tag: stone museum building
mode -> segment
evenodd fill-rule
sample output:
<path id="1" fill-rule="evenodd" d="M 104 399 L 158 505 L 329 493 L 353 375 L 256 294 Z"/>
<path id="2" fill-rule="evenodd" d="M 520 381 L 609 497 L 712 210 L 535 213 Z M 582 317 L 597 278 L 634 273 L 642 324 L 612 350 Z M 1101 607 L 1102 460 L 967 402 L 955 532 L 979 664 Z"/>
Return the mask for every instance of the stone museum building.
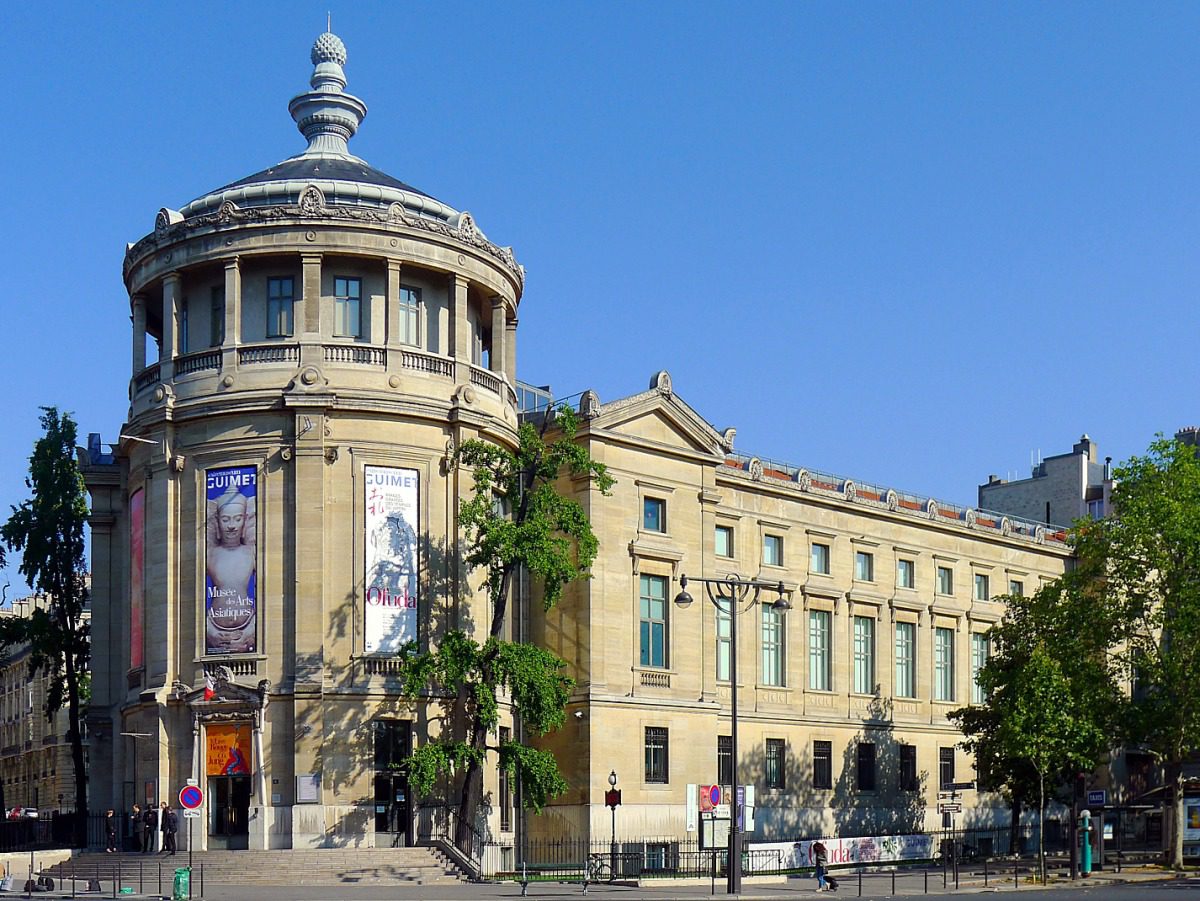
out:
<path id="1" fill-rule="evenodd" d="M 156 215 L 152 231 L 128 246 L 123 267 L 132 324 L 128 417 L 110 454 L 93 435 L 84 469 L 92 501 L 94 679 L 88 727 L 94 809 L 171 800 L 190 779 L 207 791 L 198 847 L 265 849 L 409 844 L 441 826 L 449 797 L 414 797 L 402 765 L 412 747 L 455 727 L 437 706 L 400 697 L 394 652 L 409 639 L 434 644 L 446 629 L 487 622 L 486 596 L 462 565 L 457 511 L 472 479 L 450 463 L 456 447 L 473 437 L 511 446 L 521 416 L 539 416 L 550 394 L 517 381 L 517 326 L 525 274 L 510 248 L 493 243 L 471 216 L 367 164 L 349 149 L 368 108 L 346 90 L 346 47 L 328 32 L 313 45 L 311 85 L 287 106 L 308 146 L 297 155 Z M 995 596 L 1033 591 L 1069 564 L 1061 530 L 740 453 L 732 429 L 717 430 L 658 372 L 645 392 L 606 402 L 589 391 L 580 397 L 581 440 L 618 480 L 609 497 L 582 481 L 562 484 L 587 510 L 601 544 L 591 580 L 574 586 L 550 613 L 520 585 L 508 633 L 560 654 L 577 683 L 563 730 L 538 740 L 557 752 L 570 788 L 538 817 L 518 815 L 518 788 L 492 769 L 480 829 L 497 847 L 512 847 L 519 834 L 608 838 L 611 816 L 602 799 L 614 772 L 623 795 L 617 832 L 677 841 L 696 837 L 700 786 L 733 782 L 730 687 L 739 686 L 738 780 L 754 788 L 754 838 L 939 828 L 938 785 L 975 776 L 946 712 L 981 698 L 973 677 L 989 652 L 984 632 L 1003 615 Z M 734 574 L 777 586 L 731 611 L 711 606 L 697 580 L 690 608 L 673 603 L 684 582 Z M 998 795 L 967 791 L 959 825 L 1007 821 Z M 521 724 L 504 714 L 501 737 L 523 739 Z"/>

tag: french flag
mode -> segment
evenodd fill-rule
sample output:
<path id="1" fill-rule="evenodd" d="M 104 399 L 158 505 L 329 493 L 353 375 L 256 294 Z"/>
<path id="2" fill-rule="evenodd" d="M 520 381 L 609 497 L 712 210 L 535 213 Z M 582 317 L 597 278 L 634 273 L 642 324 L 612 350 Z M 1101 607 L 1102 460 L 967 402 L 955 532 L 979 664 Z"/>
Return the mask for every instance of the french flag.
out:
<path id="1" fill-rule="evenodd" d="M 208 701 L 215 697 L 215 683 L 211 674 L 206 671 L 205 674 L 205 678 L 203 700 Z"/>

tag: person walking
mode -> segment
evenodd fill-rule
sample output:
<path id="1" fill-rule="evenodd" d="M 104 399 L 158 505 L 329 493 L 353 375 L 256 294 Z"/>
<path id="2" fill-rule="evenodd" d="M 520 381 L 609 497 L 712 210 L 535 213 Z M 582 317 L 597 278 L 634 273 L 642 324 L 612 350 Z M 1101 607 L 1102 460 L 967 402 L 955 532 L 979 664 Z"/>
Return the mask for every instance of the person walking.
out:
<path id="1" fill-rule="evenodd" d="M 178 831 L 178 823 L 176 814 L 167 801 L 162 802 L 161 827 L 163 835 L 163 853 L 167 853 L 173 857 L 176 853 L 176 835 Z"/>
<path id="2" fill-rule="evenodd" d="M 139 827 L 141 831 L 142 840 L 141 847 L 142 853 L 151 853 L 154 849 L 154 834 L 157 828 L 157 821 L 158 819 L 156 811 L 152 804 L 148 804 L 142 815 Z"/>
<path id="3" fill-rule="evenodd" d="M 113 809 L 108 809 L 106 816 L 107 853 L 113 853 L 116 851 L 117 836 L 117 821 L 115 817 L 115 813 Z"/>
<path id="4" fill-rule="evenodd" d="M 818 882 L 817 891 L 825 891 L 829 888 L 826 880 L 827 852 L 826 847 L 819 841 L 812 844 L 811 848 L 812 856 L 815 866 L 815 874 Z"/>

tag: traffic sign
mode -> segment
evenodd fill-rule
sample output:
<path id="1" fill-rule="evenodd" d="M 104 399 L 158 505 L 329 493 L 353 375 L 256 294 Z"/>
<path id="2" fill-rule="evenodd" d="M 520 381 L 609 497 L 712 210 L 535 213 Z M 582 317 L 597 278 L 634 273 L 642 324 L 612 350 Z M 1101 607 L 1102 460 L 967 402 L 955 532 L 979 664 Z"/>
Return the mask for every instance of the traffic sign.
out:
<path id="1" fill-rule="evenodd" d="M 1087 804 L 1090 806 L 1096 806 L 1103 807 L 1107 803 L 1105 790 L 1089 790 L 1087 794 Z"/>
<path id="2" fill-rule="evenodd" d="M 190 819 L 195 818 L 199 818 L 202 816 L 202 812 L 198 810 L 192 809 L 186 809 L 183 813 L 183 817 Z"/>
<path id="3" fill-rule="evenodd" d="M 178 798 L 180 806 L 188 810 L 194 810 L 202 805 L 204 801 L 204 792 L 199 786 L 193 785 L 188 785 L 180 790 Z"/>
<path id="4" fill-rule="evenodd" d="M 962 804 L 958 802 L 938 802 L 938 811 L 940 814 L 951 813 L 958 813 L 962 811 Z"/>

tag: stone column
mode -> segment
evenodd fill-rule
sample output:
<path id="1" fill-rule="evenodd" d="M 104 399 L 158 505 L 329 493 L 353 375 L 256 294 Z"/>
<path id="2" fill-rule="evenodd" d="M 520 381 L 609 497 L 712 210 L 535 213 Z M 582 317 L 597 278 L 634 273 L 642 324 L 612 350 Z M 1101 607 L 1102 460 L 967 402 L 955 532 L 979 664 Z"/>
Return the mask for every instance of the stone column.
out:
<path id="1" fill-rule="evenodd" d="M 388 259 L 387 264 L 387 285 L 386 342 L 387 348 L 386 363 L 388 372 L 402 369 L 402 359 L 400 335 L 401 316 L 400 305 L 401 275 L 401 264 L 400 260 Z"/>
<path id="2" fill-rule="evenodd" d="M 177 272 L 170 272 L 163 278 L 162 319 L 162 335 L 160 361 L 160 380 L 166 382 L 173 379 L 173 367 L 178 345 L 179 323 L 178 319 L 181 300 L 181 275 Z"/>
<path id="3" fill-rule="evenodd" d="M 299 310 L 296 315 L 297 330 L 301 340 L 301 364 L 319 365 L 323 364 L 323 352 L 320 345 L 322 337 L 321 321 L 322 265 L 322 254 L 301 254 L 301 286 Z"/>
<path id="4" fill-rule="evenodd" d="M 132 297 L 132 375 L 136 377 L 146 366 L 146 299 L 144 294 L 135 293 Z"/>
<path id="5" fill-rule="evenodd" d="M 510 383 L 515 389 L 517 377 L 517 331 L 518 319 L 514 316 L 507 320 L 506 372 Z"/>
<path id="6" fill-rule="evenodd" d="M 225 260 L 224 284 L 225 306 L 224 340 L 222 344 L 222 370 L 227 373 L 237 370 L 237 359 L 238 347 L 241 342 L 241 277 L 239 256 Z"/>
<path id="7" fill-rule="evenodd" d="M 506 324 L 506 311 L 505 302 L 502 297 L 492 297 L 491 343 L 490 348 L 489 367 L 492 372 L 502 375 L 507 375 L 508 368 L 506 364 L 508 338 Z"/>
<path id="8" fill-rule="evenodd" d="M 471 359 L 471 334 L 467 311 L 468 307 L 468 279 L 458 274 L 452 274 L 449 279 L 450 307 L 450 327 L 451 335 L 450 348 L 456 361 L 456 380 L 461 381 L 469 381 L 469 366 Z"/>

